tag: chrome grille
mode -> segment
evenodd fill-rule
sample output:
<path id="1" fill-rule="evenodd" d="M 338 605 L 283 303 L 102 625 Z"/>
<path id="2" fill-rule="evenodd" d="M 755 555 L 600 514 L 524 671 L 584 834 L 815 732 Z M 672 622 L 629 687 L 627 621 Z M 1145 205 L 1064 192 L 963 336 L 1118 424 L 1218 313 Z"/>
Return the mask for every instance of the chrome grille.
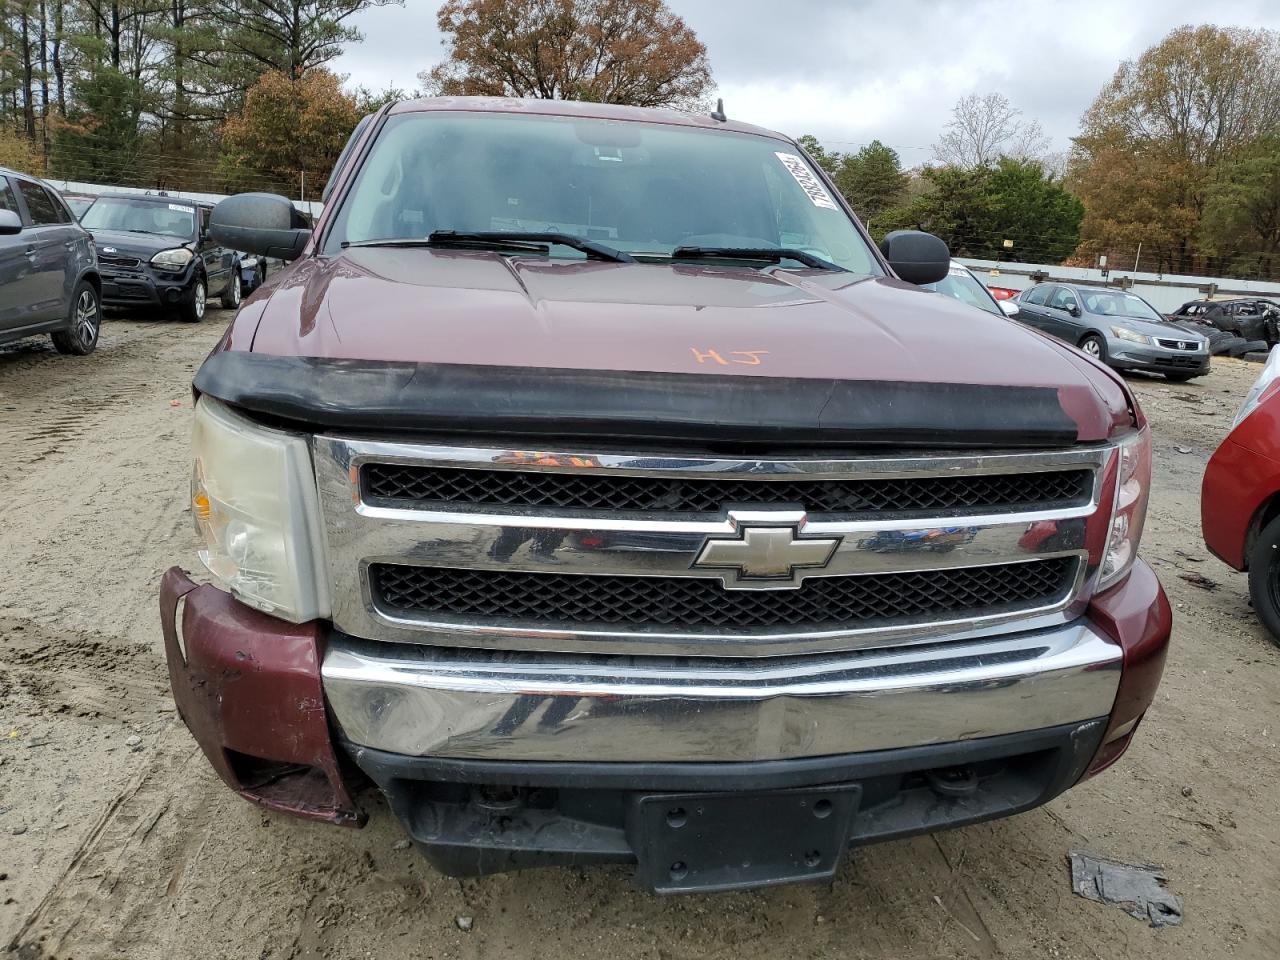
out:
<path id="1" fill-rule="evenodd" d="M 596 474 L 585 468 L 576 472 L 462 469 L 375 462 L 362 467 L 364 495 L 378 500 L 529 508 L 692 513 L 718 513 L 726 504 L 747 503 L 754 505 L 800 504 L 812 515 L 853 515 L 877 511 L 915 513 L 958 512 L 995 508 L 1003 510 L 1071 506 L 1089 502 L 1094 477 L 1089 469 L 984 475 L 812 480 L 765 480 Z"/>
<path id="2" fill-rule="evenodd" d="M 653 624 L 698 629 L 758 629 L 784 626 L 826 629 L 970 615 L 1042 606 L 1066 595 L 1075 582 L 1076 558 L 1060 557 L 1046 560 L 929 572 L 811 578 L 797 590 L 725 591 L 717 581 L 691 578 L 575 575 L 376 564 L 370 568 L 377 601 L 394 611 L 428 615 L 494 619 L 506 622 L 628 625 L 641 627 Z"/>
<path id="3" fill-rule="evenodd" d="M 319 435 L 312 442 L 322 512 L 334 627 L 354 637 L 441 646 L 585 654 L 741 657 L 779 656 L 873 648 L 1058 626 L 1081 614 L 1091 578 L 1090 527 L 1095 524 L 1115 446 L 1108 444 L 1066 450 L 761 458 L 650 452 L 621 454 L 588 449 L 533 452 L 501 447 L 464 447 Z M 717 548 L 714 561 L 703 553 L 714 540 L 745 544 Z M 830 552 L 796 549 L 805 541 L 823 541 Z M 789 533 L 765 537 L 761 528 Z"/>
<path id="4" fill-rule="evenodd" d="M 1168 349 L 1190 351 L 1196 350 L 1198 344 L 1194 341 L 1183 341 L 1171 339 L 1158 339 L 1157 343 L 1161 346 Z"/>

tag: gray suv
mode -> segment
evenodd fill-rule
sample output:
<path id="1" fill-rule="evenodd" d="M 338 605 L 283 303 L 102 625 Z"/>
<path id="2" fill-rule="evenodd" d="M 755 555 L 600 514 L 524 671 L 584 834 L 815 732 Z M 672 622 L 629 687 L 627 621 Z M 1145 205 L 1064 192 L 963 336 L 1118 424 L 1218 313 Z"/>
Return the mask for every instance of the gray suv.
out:
<path id="1" fill-rule="evenodd" d="M 85 356 L 96 348 L 101 324 L 101 286 L 93 240 L 55 191 L 38 180 L 0 167 L 0 343 L 48 332 L 58 352 Z"/>

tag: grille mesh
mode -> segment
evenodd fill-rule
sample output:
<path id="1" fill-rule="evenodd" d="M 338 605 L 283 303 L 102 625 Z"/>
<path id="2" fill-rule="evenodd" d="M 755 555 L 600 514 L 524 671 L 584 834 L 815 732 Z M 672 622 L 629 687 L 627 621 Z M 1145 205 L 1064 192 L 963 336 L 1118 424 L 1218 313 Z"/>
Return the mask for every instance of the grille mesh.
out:
<path id="1" fill-rule="evenodd" d="M 940 616 L 988 615 L 1043 605 L 1063 598 L 1072 585 L 1076 559 L 1056 558 L 984 567 L 807 579 L 799 589 L 759 591 L 727 590 L 715 579 L 574 575 L 375 564 L 370 568 L 375 595 L 386 609 L 421 615 L 444 615 L 552 625 L 581 624 L 654 625 L 695 629 L 797 627 L 832 628 L 920 621 Z"/>
<path id="2" fill-rule="evenodd" d="M 657 511 L 687 513 L 717 513 L 725 503 L 749 503 L 755 505 L 800 504 L 812 515 L 839 515 L 878 511 L 931 512 L 999 508 L 1066 506 L 1086 503 L 1091 494 L 1092 472 L 1082 469 L 1032 473 L 841 480 L 795 480 L 765 481 L 691 477 L 629 476 L 605 474 L 447 468 L 370 462 L 362 468 L 365 498 L 413 502 L 625 511 Z"/>

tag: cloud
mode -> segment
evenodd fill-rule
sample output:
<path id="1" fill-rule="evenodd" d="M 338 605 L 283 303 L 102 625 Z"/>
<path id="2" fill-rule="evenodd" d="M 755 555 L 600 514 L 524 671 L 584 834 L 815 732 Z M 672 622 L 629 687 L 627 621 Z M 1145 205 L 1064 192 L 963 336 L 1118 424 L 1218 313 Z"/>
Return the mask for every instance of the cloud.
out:
<path id="1" fill-rule="evenodd" d="M 795 135 L 811 133 L 838 149 L 850 149 L 877 138 L 899 150 L 907 164 L 922 163 L 949 118 L 951 106 L 965 94 L 998 91 L 1044 127 L 1058 150 L 1066 149 L 1081 116 L 1123 59 L 1133 58 L 1184 22 L 1280 28 L 1280 4 L 1272 0 L 1218 0 L 1209 8 L 1200 0 L 1071 0 L 733 0 L 667 0 L 707 45 L 717 83 L 730 116 Z M 365 33 L 365 43 L 350 48 L 335 66 L 355 83 L 374 88 L 416 88 L 416 74 L 442 58 L 441 37 L 435 25 L 436 3 L 410 0 L 407 8 L 385 7 L 366 10 L 353 21 Z"/>

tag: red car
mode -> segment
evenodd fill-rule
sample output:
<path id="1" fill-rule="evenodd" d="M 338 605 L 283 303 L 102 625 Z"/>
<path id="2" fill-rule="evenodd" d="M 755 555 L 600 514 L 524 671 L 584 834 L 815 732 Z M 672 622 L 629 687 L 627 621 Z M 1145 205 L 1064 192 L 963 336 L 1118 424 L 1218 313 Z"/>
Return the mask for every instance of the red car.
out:
<path id="1" fill-rule="evenodd" d="M 1209 461 L 1202 487 L 1202 525 L 1204 538 L 1209 550 L 1236 570 L 1248 571 L 1251 599 L 1256 612 L 1276 643 L 1280 644 L 1280 350 L 1275 350 L 1238 412 L 1232 430 Z"/>

